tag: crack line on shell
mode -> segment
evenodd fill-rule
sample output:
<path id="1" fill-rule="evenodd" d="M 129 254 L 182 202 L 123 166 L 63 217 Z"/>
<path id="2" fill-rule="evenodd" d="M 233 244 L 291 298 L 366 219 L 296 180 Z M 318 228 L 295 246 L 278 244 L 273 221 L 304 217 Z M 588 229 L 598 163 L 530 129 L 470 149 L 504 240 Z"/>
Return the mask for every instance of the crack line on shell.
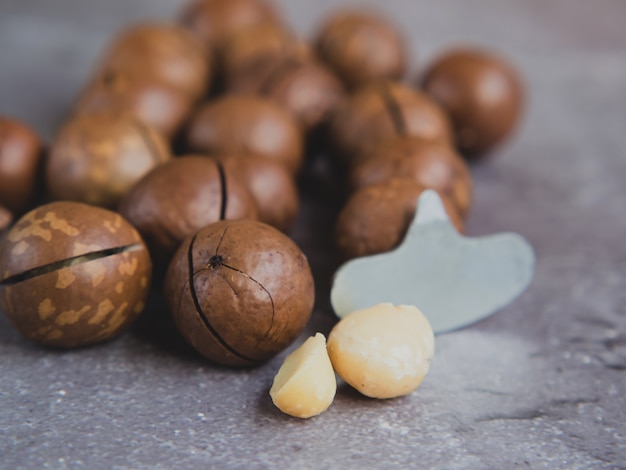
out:
<path id="1" fill-rule="evenodd" d="M 143 249 L 143 245 L 139 243 L 125 246 L 106 249 L 76 256 L 37 267 L 29 269 L 18 274 L 13 275 L 6 278 L 0 282 L 0 287 L 12 285 L 43 275 L 48 274 L 55 271 L 96 260 L 122 253 L 138 251 Z"/>
<path id="2" fill-rule="evenodd" d="M 248 274 L 244 272 L 225 263 L 222 263 L 222 266 L 232 270 L 241 274 L 249 279 L 258 285 L 262 290 L 266 292 L 270 300 L 272 308 L 272 312 L 271 321 L 270 325 L 265 335 L 265 339 L 269 334 L 274 324 L 275 310 L 275 305 L 271 293 L 258 281 Z"/>
<path id="3" fill-rule="evenodd" d="M 289 58 L 275 67 L 269 74 L 265 80 L 264 80 L 259 88 L 259 94 L 263 95 L 267 95 L 271 94 L 273 90 L 284 76 L 286 74 L 292 70 L 297 70 L 301 66 L 301 62 L 295 58 Z"/>
<path id="4" fill-rule="evenodd" d="M 405 136 L 407 133 L 406 124 L 400 107 L 397 101 L 392 95 L 388 84 L 382 83 L 380 89 L 381 97 L 386 108 L 390 115 L 394 127 L 397 133 L 401 136 Z"/>
<path id="5" fill-rule="evenodd" d="M 195 274 L 193 267 L 193 248 L 197 235 L 194 235 L 190 243 L 187 255 L 188 255 L 189 277 L 189 288 L 196 312 L 205 326 L 220 345 L 232 354 L 242 359 L 252 362 L 259 362 L 259 361 L 248 357 L 238 352 L 227 343 L 212 326 L 202 310 L 198 300 L 194 280 Z M 207 268 L 201 268 L 198 272 L 205 270 Z"/>
<path id="6" fill-rule="evenodd" d="M 140 138 L 144 145 L 147 149 L 152 159 L 156 164 L 161 163 L 161 161 L 158 157 L 160 153 L 157 149 L 149 133 L 148 134 L 147 126 L 141 121 L 137 119 L 133 119 L 133 124 L 136 130 L 139 132 Z"/>
<path id="7" fill-rule="evenodd" d="M 227 225 L 224 229 L 224 230 L 221 235 L 217 245 L 216 248 L 214 256 L 216 257 L 218 256 L 218 252 L 222 242 L 225 236 L 228 227 Z"/>
<path id="8" fill-rule="evenodd" d="M 219 176 L 221 189 L 221 202 L 219 220 L 225 220 L 226 216 L 227 204 L 227 181 L 225 172 L 222 164 L 218 161 L 216 161 L 217 168 Z"/>

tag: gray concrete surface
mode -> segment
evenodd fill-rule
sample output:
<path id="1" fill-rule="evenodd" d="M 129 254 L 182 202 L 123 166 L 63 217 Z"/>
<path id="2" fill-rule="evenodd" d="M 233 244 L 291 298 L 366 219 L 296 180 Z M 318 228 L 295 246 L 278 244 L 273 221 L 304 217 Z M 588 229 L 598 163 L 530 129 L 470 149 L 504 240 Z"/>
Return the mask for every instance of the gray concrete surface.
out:
<path id="1" fill-rule="evenodd" d="M 198 357 L 174 335 L 157 298 L 136 327 L 118 340 L 92 348 L 66 352 L 49 351 L 24 342 L 0 317 L 0 468 L 436 468 L 455 469 L 564 468 L 626 468 L 626 207 L 626 28 L 626 3 L 620 0 L 473 0 L 390 0 L 376 3 L 405 28 L 413 49 L 414 73 L 446 45 L 467 41 L 491 47 L 510 56 L 524 72 L 530 96 L 524 125 L 514 140 L 487 164 L 473 168 L 477 197 L 468 228 L 470 235 L 515 230 L 531 240 L 539 258 L 532 287 L 511 305 L 471 328 L 438 337 L 432 370 L 419 390 L 405 399 L 369 401 L 342 385 L 330 410 L 315 419 L 301 421 L 281 415 L 272 405 L 267 392 L 284 355 L 255 370 L 233 371 L 215 367 Z M 24 119 L 50 138 L 103 46 L 120 26 L 141 18 L 171 18 L 180 7 L 180 0 L 112 0 L 99 2 L 79 0 L 0 0 L 0 112 Z M 321 201 L 308 195 L 294 236 L 310 257 L 318 281 L 318 304 L 307 333 L 328 331 L 335 321 L 328 305 L 328 283 L 334 266 L 328 246 L 332 215 Z M 342 3 L 337 1 L 280 0 L 288 21 L 303 33 L 309 34 L 323 15 Z"/>

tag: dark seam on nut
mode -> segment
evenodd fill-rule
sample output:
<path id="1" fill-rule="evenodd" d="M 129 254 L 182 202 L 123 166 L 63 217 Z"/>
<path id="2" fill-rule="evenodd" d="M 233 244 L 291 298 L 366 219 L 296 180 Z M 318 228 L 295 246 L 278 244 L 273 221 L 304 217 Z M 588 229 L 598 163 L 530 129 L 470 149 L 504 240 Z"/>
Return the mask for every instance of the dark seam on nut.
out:
<path id="1" fill-rule="evenodd" d="M 201 320 L 210 333 L 222 347 L 234 355 L 242 359 L 253 362 L 260 362 L 260 361 L 247 357 L 238 352 L 229 345 L 218 333 L 213 327 L 202 310 L 198 300 L 195 288 L 194 278 L 195 274 L 193 264 L 193 248 L 197 235 L 194 235 L 190 243 L 187 255 L 188 259 L 189 273 L 189 286 L 190 292 L 195 309 Z M 203 268 L 197 272 L 205 270 L 207 268 Z"/>
<path id="2" fill-rule="evenodd" d="M 283 77 L 289 72 L 293 70 L 296 70 L 301 67 L 301 61 L 294 58 L 289 58 L 275 67 L 261 84 L 259 88 L 259 93 L 262 95 L 267 95 L 271 94 L 274 88 L 277 87 Z"/>
<path id="3" fill-rule="evenodd" d="M 394 128 L 399 135 L 404 136 L 407 134 L 405 121 L 400 107 L 397 101 L 390 92 L 389 85 L 384 83 L 379 87 L 380 95 L 387 110 L 391 118 Z"/>
<path id="4" fill-rule="evenodd" d="M 216 247 L 215 254 L 214 256 L 218 256 L 218 251 L 224 238 L 226 233 L 228 229 L 228 226 L 226 226 L 220 237 L 220 238 Z"/>
<path id="5" fill-rule="evenodd" d="M 270 300 L 272 308 L 272 313 L 270 325 L 265 335 L 266 338 L 269 334 L 273 326 L 275 314 L 275 305 L 271 293 L 258 281 L 248 274 L 240 270 L 225 263 L 221 263 L 224 267 L 232 270 L 241 274 L 249 279 L 258 285 L 262 290 L 266 292 Z"/>
<path id="6" fill-rule="evenodd" d="M 0 282 L 0 287 L 12 285 L 43 275 L 59 270 L 88 262 L 122 253 L 138 251 L 144 248 L 142 244 L 134 244 L 121 247 L 110 248 L 72 257 L 30 269 L 8 277 Z"/>
<path id="7" fill-rule="evenodd" d="M 225 171 L 220 161 L 216 161 L 217 168 L 219 176 L 221 189 L 221 202 L 219 220 L 225 220 L 226 216 L 227 204 L 227 181 Z"/>
<path id="8" fill-rule="evenodd" d="M 161 160 L 157 157 L 161 154 L 156 147 L 147 129 L 147 126 L 141 121 L 137 119 L 133 119 L 133 124 L 134 128 L 138 131 L 140 138 L 147 149 L 153 161 L 157 163 L 161 163 Z"/>

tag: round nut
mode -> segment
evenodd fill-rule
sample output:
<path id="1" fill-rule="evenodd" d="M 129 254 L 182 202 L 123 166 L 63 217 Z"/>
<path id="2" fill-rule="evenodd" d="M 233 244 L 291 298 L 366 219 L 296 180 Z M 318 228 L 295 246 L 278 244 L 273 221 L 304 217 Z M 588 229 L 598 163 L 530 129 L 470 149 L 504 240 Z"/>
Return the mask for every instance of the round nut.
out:
<path id="1" fill-rule="evenodd" d="M 518 75 L 511 65 L 502 59 L 484 51 L 469 49 L 459 49 L 448 52 L 428 68 L 423 81 L 424 89 L 447 111 L 453 124 L 456 143 L 461 152 L 468 157 L 478 158 L 485 155 L 509 136 L 519 121 L 523 104 L 523 88 Z"/>
<path id="2" fill-rule="evenodd" d="M 449 144 L 414 138 L 399 137 L 384 142 L 370 152 L 365 153 L 362 157 L 354 160 L 352 169 L 349 174 L 350 186 L 354 191 L 370 185 L 383 183 L 393 178 L 403 178 L 410 179 L 427 189 L 433 189 L 449 197 L 455 204 L 461 217 L 467 216 L 472 200 L 472 178 L 466 163 L 454 150 Z"/>
<path id="3" fill-rule="evenodd" d="M 406 70 L 406 53 L 403 39 L 393 25 L 379 14 L 359 11 L 347 11 L 332 16 L 321 27 L 316 41 L 318 54 L 344 82 L 351 88 L 356 88 L 370 82 L 382 79 L 401 79 Z"/>
<path id="4" fill-rule="evenodd" d="M 0 205 L 4 206 L 9 210 L 18 214 L 28 209 L 36 195 L 37 189 L 37 176 L 42 148 L 40 140 L 33 130 L 16 120 L 0 116 Z"/>
<path id="5" fill-rule="evenodd" d="M 258 24 L 269 23 L 277 23 L 278 19 L 275 11 L 271 4 L 263 0 L 196 0 L 185 9 L 182 16 L 182 23 L 206 44 L 211 47 L 219 50 L 230 37 L 243 30 Z"/>
<path id="6" fill-rule="evenodd" d="M 216 363 L 237 367 L 259 365 L 277 354 L 294 341 L 304 328 L 311 314 L 314 301 L 314 282 L 307 259 L 291 239 L 269 225 L 249 220 L 217 222 L 203 229 L 183 243 L 174 256 L 165 277 L 165 296 L 176 325 L 183 336 L 198 352 Z"/>
<path id="7" fill-rule="evenodd" d="M 293 224 L 297 215 L 299 204 L 299 198 L 296 183 L 292 175 L 285 167 L 275 160 L 266 157 L 255 155 L 222 155 L 218 157 L 223 163 L 225 169 L 230 173 L 239 175 L 255 201 L 258 209 L 258 217 L 260 221 L 268 224 L 284 232 L 288 230 Z"/>
<path id="8" fill-rule="evenodd" d="M 287 357 L 275 377 L 270 391 L 270 395 L 273 402 L 281 411 L 289 415 L 300 418 L 309 418 L 320 414 L 328 408 L 332 402 L 336 393 L 337 384 L 334 371 L 326 349 L 326 339 L 321 333 L 317 333 L 314 337 L 310 337 L 297 349 Z"/>
<path id="9" fill-rule="evenodd" d="M 401 136 L 441 142 L 450 142 L 452 137 L 449 121 L 443 110 L 425 94 L 404 84 L 394 82 L 384 81 L 365 86 L 358 90 L 337 109 L 331 120 L 331 134 L 334 146 L 341 157 L 349 162 L 365 152 L 370 151 L 382 143 L 392 138 Z"/>
<path id="10" fill-rule="evenodd" d="M 434 334 L 429 322 L 420 310 L 413 306 L 399 306 L 395 307 L 391 304 L 381 304 L 354 312 L 343 318 L 332 330 L 328 339 L 328 352 L 334 369 L 341 378 L 361 393 L 369 397 L 384 399 L 407 395 L 419 387 L 428 372 L 434 351 Z"/>
<path id="11" fill-rule="evenodd" d="M 280 162 L 294 174 L 300 167 L 303 159 L 303 139 L 297 123 L 290 114 L 275 102 L 259 96 L 227 95 L 207 104 L 201 108 L 191 121 L 187 136 L 187 143 L 192 151 L 206 153 L 211 155 L 230 154 L 243 154 L 250 153 L 264 156 Z"/>
<path id="12" fill-rule="evenodd" d="M 138 182 L 128 193 L 120 205 L 120 212 L 140 233 L 149 247 L 155 261 L 165 265 L 169 261 L 182 241 L 204 227 L 220 220 L 228 219 L 257 218 L 257 212 L 255 203 L 244 182 L 233 169 L 225 167 L 214 160 L 203 156 L 187 156 L 177 158 L 155 168 Z"/>
<path id="13" fill-rule="evenodd" d="M 126 329 L 142 311 L 147 297 L 151 274 L 151 264 L 148 252 L 139 235 L 120 215 L 104 209 L 73 202 L 58 202 L 41 206 L 23 216 L 9 231 L 0 244 L 0 308 L 23 336 L 30 340 L 44 345 L 67 348 L 91 344 L 109 339 Z"/>
<path id="14" fill-rule="evenodd" d="M 141 23 L 124 30 L 107 50 L 99 67 L 98 75 L 108 75 L 120 73 L 129 73 L 133 76 L 144 75 L 155 81 L 165 83 L 193 99 L 199 98 L 206 92 L 210 79 L 210 66 L 209 53 L 202 43 L 185 28 L 173 24 L 159 23 Z"/>
<path id="15" fill-rule="evenodd" d="M 354 193 L 348 200 L 338 217 L 335 229 L 335 240 L 340 253 L 345 259 L 366 256 L 389 251 L 396 247 L 403 239 L 415 215 L 419 195 L 424 191 L 424 187 L 411 180 L 405 179 L 393 179 L 383 183 L 366 187 Z M 454 204 L 447 196 L 440 194 L 445 209 L 455 227 L 462 233 L 463 223 Z"/>
<path id="16" fill-rule="evenodd" d="M 52 199 L 77 201 L 111 208 L 116 207 L 120 200 L 137 181 L 153 168 L 171 158 L 168 148 L 160 136 L 140 121 L 129 116 L 113 113 L 77 116 L 65 124 L 53 143 L 46 167 L 46 183 Z"/>

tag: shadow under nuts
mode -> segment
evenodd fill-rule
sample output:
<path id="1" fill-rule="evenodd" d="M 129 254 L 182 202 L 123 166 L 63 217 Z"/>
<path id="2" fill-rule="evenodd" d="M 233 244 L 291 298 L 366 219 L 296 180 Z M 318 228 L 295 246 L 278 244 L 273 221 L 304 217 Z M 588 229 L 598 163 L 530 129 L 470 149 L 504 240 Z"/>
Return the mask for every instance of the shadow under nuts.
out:
<path id="1" fill-rule="evenodd" d="M 310 317 L 314 302 L 314 281 L 306 257 L 291 239 L 272 227 L 256 221 L 242 220 L 218 222 L 203 229 L 183 243 L 172 260 L 165 279 L 165 294 L 171 313 L 180 332 L 197 351 L 214 362 L 230 366 L 255 366 L 275 356 L 295 340 L 304 328 Z"/>
<path id="2" fill-rule="evenodd" d="M 127 328 L 142 311 L 147 297 L 151 275 L 151 263 L 148 252 L 139 235 L 120 215 L 104 209 L 73 202 L 58 202 L 41 206 L 22 217 L 8 232 L 0 245 L 0 307 L 20 333 L 28 339 L 44 345 L 67 348 L 91 344 L 109 339 Z"/>

